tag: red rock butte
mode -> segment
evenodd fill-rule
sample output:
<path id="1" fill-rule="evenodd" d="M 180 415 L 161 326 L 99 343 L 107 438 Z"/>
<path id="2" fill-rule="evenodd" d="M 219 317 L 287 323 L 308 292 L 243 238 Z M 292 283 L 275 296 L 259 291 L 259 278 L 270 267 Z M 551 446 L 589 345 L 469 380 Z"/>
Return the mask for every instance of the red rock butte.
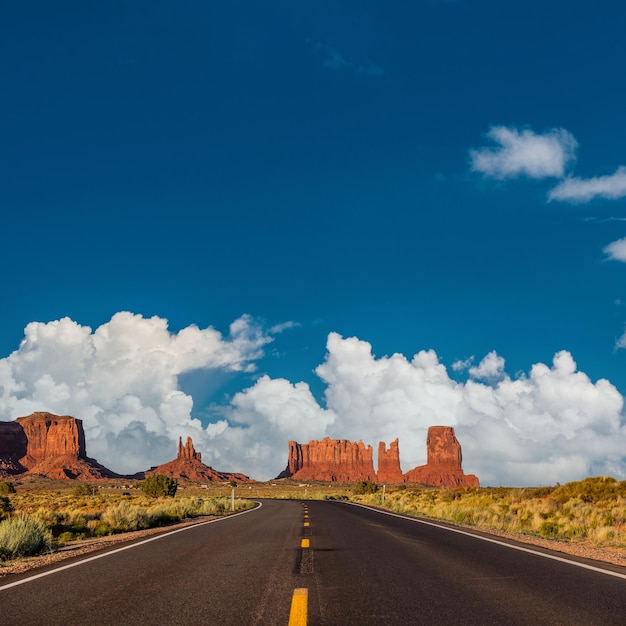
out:
<path id="1" fill-rule="evenodd" d="M 345 440 L 325 438 L 320 441 L 314 440 L 305 445 L 291 440 L 288 445 L 288 462 L 286 468 L 277 478 L 292 478 L 296 480 L 313 480 L 347 482 L 370 480 L 382 483 L 417 483 L 426 485 L 448 487 L 479 487 L 479 479 L 474 475 L 463 474 L 461 447 L 451 426 L 431 426 L 428 431 L 427 444 L 427 464 L 413 469 L 403 475 L 400 464 L 398 438 L 391 442 L 389 450 L 384 442 L 379 442 L 378 453 L 378 472 L 374 471 L 372 446 L 366 446 L 360 441 L 356 443 Z"/>
<path id="2" fill-rule="evenodd" d="M 191 481 L 200 482 L 208 482 L 219 481 L 252 482 L 249 477 L 239 473 L 219 472 L 201 462 L 201 453 L 195 450 L 191 437 L 188 437 L 184 446 L 182 442 L 182 437 L 179 437 L 178 450 L 177 458 L 167 463 L 152 468 L 144 474 L 147 476 L 157 474 L 165 475 L 174 478 L 186 479 Z"/>
<path id="3" fill-rule="evenodd" d="M 37 412 L 25 417 L 20 417 L 12 422 L 0 422 L 0 476 L 8 476 L 26 473 L 37 474 L 51 478 L 74 479 L 87 481 L 118 476 L 87 455 L 82 421 L 70 416 L 59 416 L 44 412 Z"/>
<path id="4" fill-rule="evenodd" d="M 361 480 L 376 480 L 376 475 L 373 464 L 373 451 L 371 446 L 365 446 L 361 441 L 357 443 L 346 440 L 335 440 L 327 437 L 319 441 L 312 440 L 307 444 L 300 444 L 294 441 L 289 442 L 289 449 L 288 464 L 286 470 L 280 474 L 278 478 L 291 477 L 301 480 L 316 480 L 346 482 Z"/>

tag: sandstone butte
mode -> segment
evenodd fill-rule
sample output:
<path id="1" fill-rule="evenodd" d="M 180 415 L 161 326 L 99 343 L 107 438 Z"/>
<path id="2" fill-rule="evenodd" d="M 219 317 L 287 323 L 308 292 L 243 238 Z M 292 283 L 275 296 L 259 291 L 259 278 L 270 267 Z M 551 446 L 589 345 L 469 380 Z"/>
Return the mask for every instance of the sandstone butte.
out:
<path id="1" fill-rule="evenodd" d="M 44 412 L 37 412 L 25 417 L 20 417 L 12 422 L 0 422 L 0 476 L 7 476 L 25 473 L 38 474 L 52 478 L 71 479 L 86 481 L 118 476 L 100 464 L 94 459 L 87 457 L 84 432 L 81 420 L 68 416 L 59 416 Z"/>
<path id="2" fill-rule="evenodd" d="M 182 436 L 179 440 L 177 458 L 169 462 L 153 468 L 146 472 L 145 475 L 161 474 L 174 478 L 180 478 L 198 482 L 224 481 L 247 482 L 252 482 L 250 478 L 240 473 L 230 473 L 217 471 L 201 462 L 201 453 L 195 450 L 191 437 L 187 437 L 186 444 L 182 444 Z"/>
<path id="3" fill-rule="evenodd" d="M 86 455 L 85 437 L 82 420 L 69 416 L 59 416 L 45 412 L 37 412 L 25 417 L 20 417 L 11 422 L 0 422 L 0 478 L 23 474 L 36 474 L 57 479 L 73 479 L 85 481 L 122 477 Z M 180 438 L 177 459 L 171 462 L 152 469 L 145 473 L 141 472 L 127 478 L 142 478 L 146 475 L 159 473 L 178 478 L 186 478 L 193 481 L 228 481 L 247 482 L 251 480 L 245 475 L 219 472 L 201 463 L 201 454 L 195 451 L 190 437 L 184 447 Z"/>
<path id="4" fill-rule="evenodd" d="M 277 478 L 292 478 L 298 480 L 315 480 L 345 482 L 372 480 L 382 483 L 417 483 L 426 485 L 448 487 L 470 487 L 479 486 L 479 479 L 474 475 L 463 474 L 461 447 L 451 426 L 431 426 L 428 431 L 427 444 L 427 464 L 413 469 L 403 475 L 400 466 L 398 439 L 393 441 L 388 451 L 385 442 L 379 443 L 378 460 L 378 473 L 374 472 L 372 447 L 348 441 L 325 438 L 320 441 L 313 440 L 306 444 L 290 441 L 288 445 L 288 462 L 286 468 Z"/>

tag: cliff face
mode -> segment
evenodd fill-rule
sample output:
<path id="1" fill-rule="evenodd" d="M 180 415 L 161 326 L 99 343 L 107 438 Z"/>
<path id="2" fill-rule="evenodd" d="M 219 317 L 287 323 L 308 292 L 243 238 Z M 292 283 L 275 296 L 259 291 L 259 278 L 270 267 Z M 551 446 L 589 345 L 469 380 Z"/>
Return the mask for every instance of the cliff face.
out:
<path id="1" fill-rule="evenodd" d="M 84 431 L 81 420 L 68 416 L 59 416 L 44 412 L 38 412 L 25 417 L 21 417 L 12 422 L 0 422 L 0 473 L 11 475 L 28 472 L 54 478 L 69 478 L 81 480 L 90 480 L 115 476 L 115 474 L 86 455 Z"/>
<path id="2" fill-rule="evenodd" d="M 389 451 L 384 442 L 379 442 L 378 455 L 378 467 L 377 478 L 379 483 L 402 483 L 404 480 L 400 464 L 398 439 L 396 438 L 390 445 Z"/>
<path id="3" fill-rule="evenodd" d="M 20 459 L 26 456 L 28 444 L 26 435 L 22 427 L 16 422 L 0 422 L 0 476 L 12 475 L 26 472 L 27 468 L 20 463 Z"/>
<path id="4" fill-rule="evenodd" d="M 455 435 L 454 428 L 443 426 L 433 426 L 428 429 L 427 446 L 427 465 L 419 466 L 405 474 L 405 481 L 410 482 L 436 486 L 453 487 L 479 487 L 479 479 L 474 475 L 464 475 L 462 468 L 462 453 L 460 444 Z"/>
<path id="5" fill-rule="evenodd" d="M 300 444 L 294 441 L 289 442 L 287 467 L 277 478 L 292 478 L 298 480 L 313 480 L 347 482 L 370 480 L 388 484 L 405 482 L 448 487 L 471 486 L 479 486 L 478 478 L 473 475 L 464 475 L 461 464 L 462 460 L 461 447 L 451 427 L 441 426 L 429 427 L 427 442 L 427 464 L 413 469 L 403 475 L 400 464 L 398 439 L 392 441 L 388 450 L 384 442 L 379 442 L 378 455 L 378 473 L 374 472 L 371 446 L 365 447 L 362 442 L 355 443 L 348 441 L 325 438 L 320 441 L 311 441 L 307 444 Z"/>
<path id="6" fill-rule="evenodd" d="M 251 482 L 250 478 L 240 473 L 230 473 L 217 471 L 201 462 L 201 453 L 195 451 L 191 437 L 187 437 L 185 445 L 182 444 L 182 436 L 179 440 L 177 458 L 174 460 L 151 469 L 144 474 L 147 476 L 156 474 L 160 474 L 175 478 L 180 478 L 198 482 L 209 482 L 218 481 L 225 482 L 229 481 L 244 482 Z"/>
<path id="7" fill-rule="evenodd" d="M 316 480 L 349 482 L 361 480 L 376 480 L 376 475 L 373 465 L 373 450 L 371 446 L 366 446 L 360 441 L 356 443 L 345 440 L 337 440 L 326 437 L 320 441 L 313 440 L 306 444 L 300 444 L 293 441 L 289 441 L 289 454 L 287 468 L 278 477 L 289 477 L 299 480 Z"/>

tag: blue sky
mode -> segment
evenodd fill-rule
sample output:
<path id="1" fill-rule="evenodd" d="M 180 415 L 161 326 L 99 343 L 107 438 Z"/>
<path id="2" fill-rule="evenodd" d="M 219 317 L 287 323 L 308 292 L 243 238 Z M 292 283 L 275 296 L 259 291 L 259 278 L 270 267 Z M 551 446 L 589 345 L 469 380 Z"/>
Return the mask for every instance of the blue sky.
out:
<path id="1" fill-rule="evenodd" d="M 463 446 L 466 469 L 491 482 L 521 483 L 532 465 L 549 480 L 567 480 L 598 472 L 626 477 L 623 451 L 606 452 L 603 438 L 626 442 L 623 412 L 626 304 L 626 116 L 624 8 L 623 3 L 429 1 L 393 3 L 259 0 L 254 2 L 20 2 L 5 8 L 0 26 L 2 138 L 0 154 L 1 258 L 4 301 L 0 331 L 0 419 L 12 419 L 33 409 L 75 414 L 85 420 L 89 453 L 128 472 L 172 457 L 178 434 L 190 434 L 213 465 L 270 477 L 283 469 L 288 440 L 328 435 L 367 441 L 398 436 L 407 466 L 425 460 L 425 430 L 430 422 L 454 424 Z M 167 320 L 169 337 L 146 355 L 178 350 L 170 342 L 191 326 L 218 331 L 231 356 L 162 370 L 162 397 L 180 393 L 185 408 L 170 413 L 147 392 L 149 375 L 123 394 L 94 387 L 84 367 L 63 375 L 59 364 L 74 357 L 66 342 L 73 331 L 90 345 L 84 353 L 98 354 L 97 329 L 112 341 L 117 313 L 132 313 L 123 336 L 125 354 L 137 354 L 146 320 Z M 378 371 L 397 353 L 409 364 L 416 353 L 432 350 L 447 376 L 429 404 L 425 389 L 400 410 L 393 402 L 377 413 L 382 397 L 410 396 L 398 371 L 366 391 L 369 365 Z M 529 390 L 531 408 L 515 422 L 504 398 L 506 385 L 531 384 L 533 366 L 544 363 L 554 375 L 553 357 L 563 350 L 573 357 L 578 372 L 565 368 L 575 383 L 548 400 Z M 361 355 L 361 381 L 339 402 L 351 346 Z M 523 449 L 510 467 L 494 454 L 507 440 Z M 491 397 L 489 410 L 464 400 L 476 390 Z M 293 395 L 309 407 L 281 414 Z M 133 370 L 149 372 L 154 362 L 146 356 Z M 421 361 L 410 370 L 418 379 L 428 368 Z M 595 398 L 581 414 L 579 395 Z M 117 359 L 99 365 L 115 376 Z M 243 315 L 245 329 L 228 330 Z M 359 351 L 367 342 L 375 359 Z"/>

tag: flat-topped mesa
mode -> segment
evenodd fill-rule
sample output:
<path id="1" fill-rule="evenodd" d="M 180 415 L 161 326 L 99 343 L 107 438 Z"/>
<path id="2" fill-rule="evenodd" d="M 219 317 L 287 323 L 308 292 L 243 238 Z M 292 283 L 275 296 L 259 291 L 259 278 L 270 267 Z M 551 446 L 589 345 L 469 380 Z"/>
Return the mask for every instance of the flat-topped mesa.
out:
<path id="1" fill-rule="evenodd" d="M 82 421 L 70 416 L 59 416 L 45 412 L 37 412 L 27 416 L 18 418 L 12 422 L 0 422 L 0 473 L 11 475 L 25 473 L 39 474 L 51 478 L 90 480 L 116 476 L 117 475 L 87 456 Z"/>
<path id="2" fill-rule="evenodd" d="M 289 441 L 289 455 L 286 469 L 280 474 L 278 478 L 293 478 L 297 480 L 316 480 L 344 482 L 350 482 L 362 480 L 376 480 L 376 475 L 373 464 L 373 451 L 372 446 L 366 446 L 360 441 L 356 443 L 346 440 L 337 440 L 326 437 L 320 441 L 312 440 L 307 444 L 300 444 L 294 441 Z"/>
<path id="3" fill-rule="evenodd" d="M 411 470 L 404 475 L 405 482 L 418 483 L 435 486 L 454 487 L 479 487 L 479 479 L 474 475 L 464 475 L 462 468 L 462 453 L 460 444 L 455 435 L 454 428 L 445 426 L 431 426 L 428 431 L 427 444 L 427 465 L 419 466 Z"/>
<path id="4" fill-rule="evenodd" d="M 479 486 L 478 478 L 473 475 L 464 475 L 461 464 L 462 459 L 461 448 L 452 427 L 442 426 L 429 427 L 427 442 L 427 464 L 413 469 L 403 475 L 400 464 L 398 438 L 391 442 L 388 450 L 384 442 L 379 442 L 378 453 L 378 473 L 374 473 L 371 446 L 366 446 L 361 442 L 355 443 L 345 440 L 337 440 L 326 437 L 320 441 L 313 440 L 306 444 L 300 444 L 294 441 L 289 442 L 288 459 L 287 468 L 276 478 L 292 478 L 298 480 L 313 480 L 345 482 L 353 482 L 363 480 L 373 480 L 379 483 L 391 484 L 404 482 L 447 487 L 468 487 Z"/>
<path id="5" fill-rule="evenodd" d="M 404 482 L 404 477 L 400 466 L 398 437 L 392 441 L 388 451 L 385 442 L 379 442 L 378 453 L 378 469 L 377 478 L 379 483 L 400 483 Z"/>
<path id="6" fill-rule="evenodd" d="M 225 482 L 229 481 L 242 482 L 252 482 L 250 478 L 243 474 L 239 473 L 219 472 L 201 462 L 201 453 L 195 451 L 191 437 L 188 437 L 184 446 L 182 442 L 182 437 L 179 437 L 178 452 L 177 458 L 169 462 L 153 468 L 145 472 L 145 476 L 157 474 L 165 475 L 174 478 L 186 479 L 195 482 L 211 482 L 218 481 Z"/>

